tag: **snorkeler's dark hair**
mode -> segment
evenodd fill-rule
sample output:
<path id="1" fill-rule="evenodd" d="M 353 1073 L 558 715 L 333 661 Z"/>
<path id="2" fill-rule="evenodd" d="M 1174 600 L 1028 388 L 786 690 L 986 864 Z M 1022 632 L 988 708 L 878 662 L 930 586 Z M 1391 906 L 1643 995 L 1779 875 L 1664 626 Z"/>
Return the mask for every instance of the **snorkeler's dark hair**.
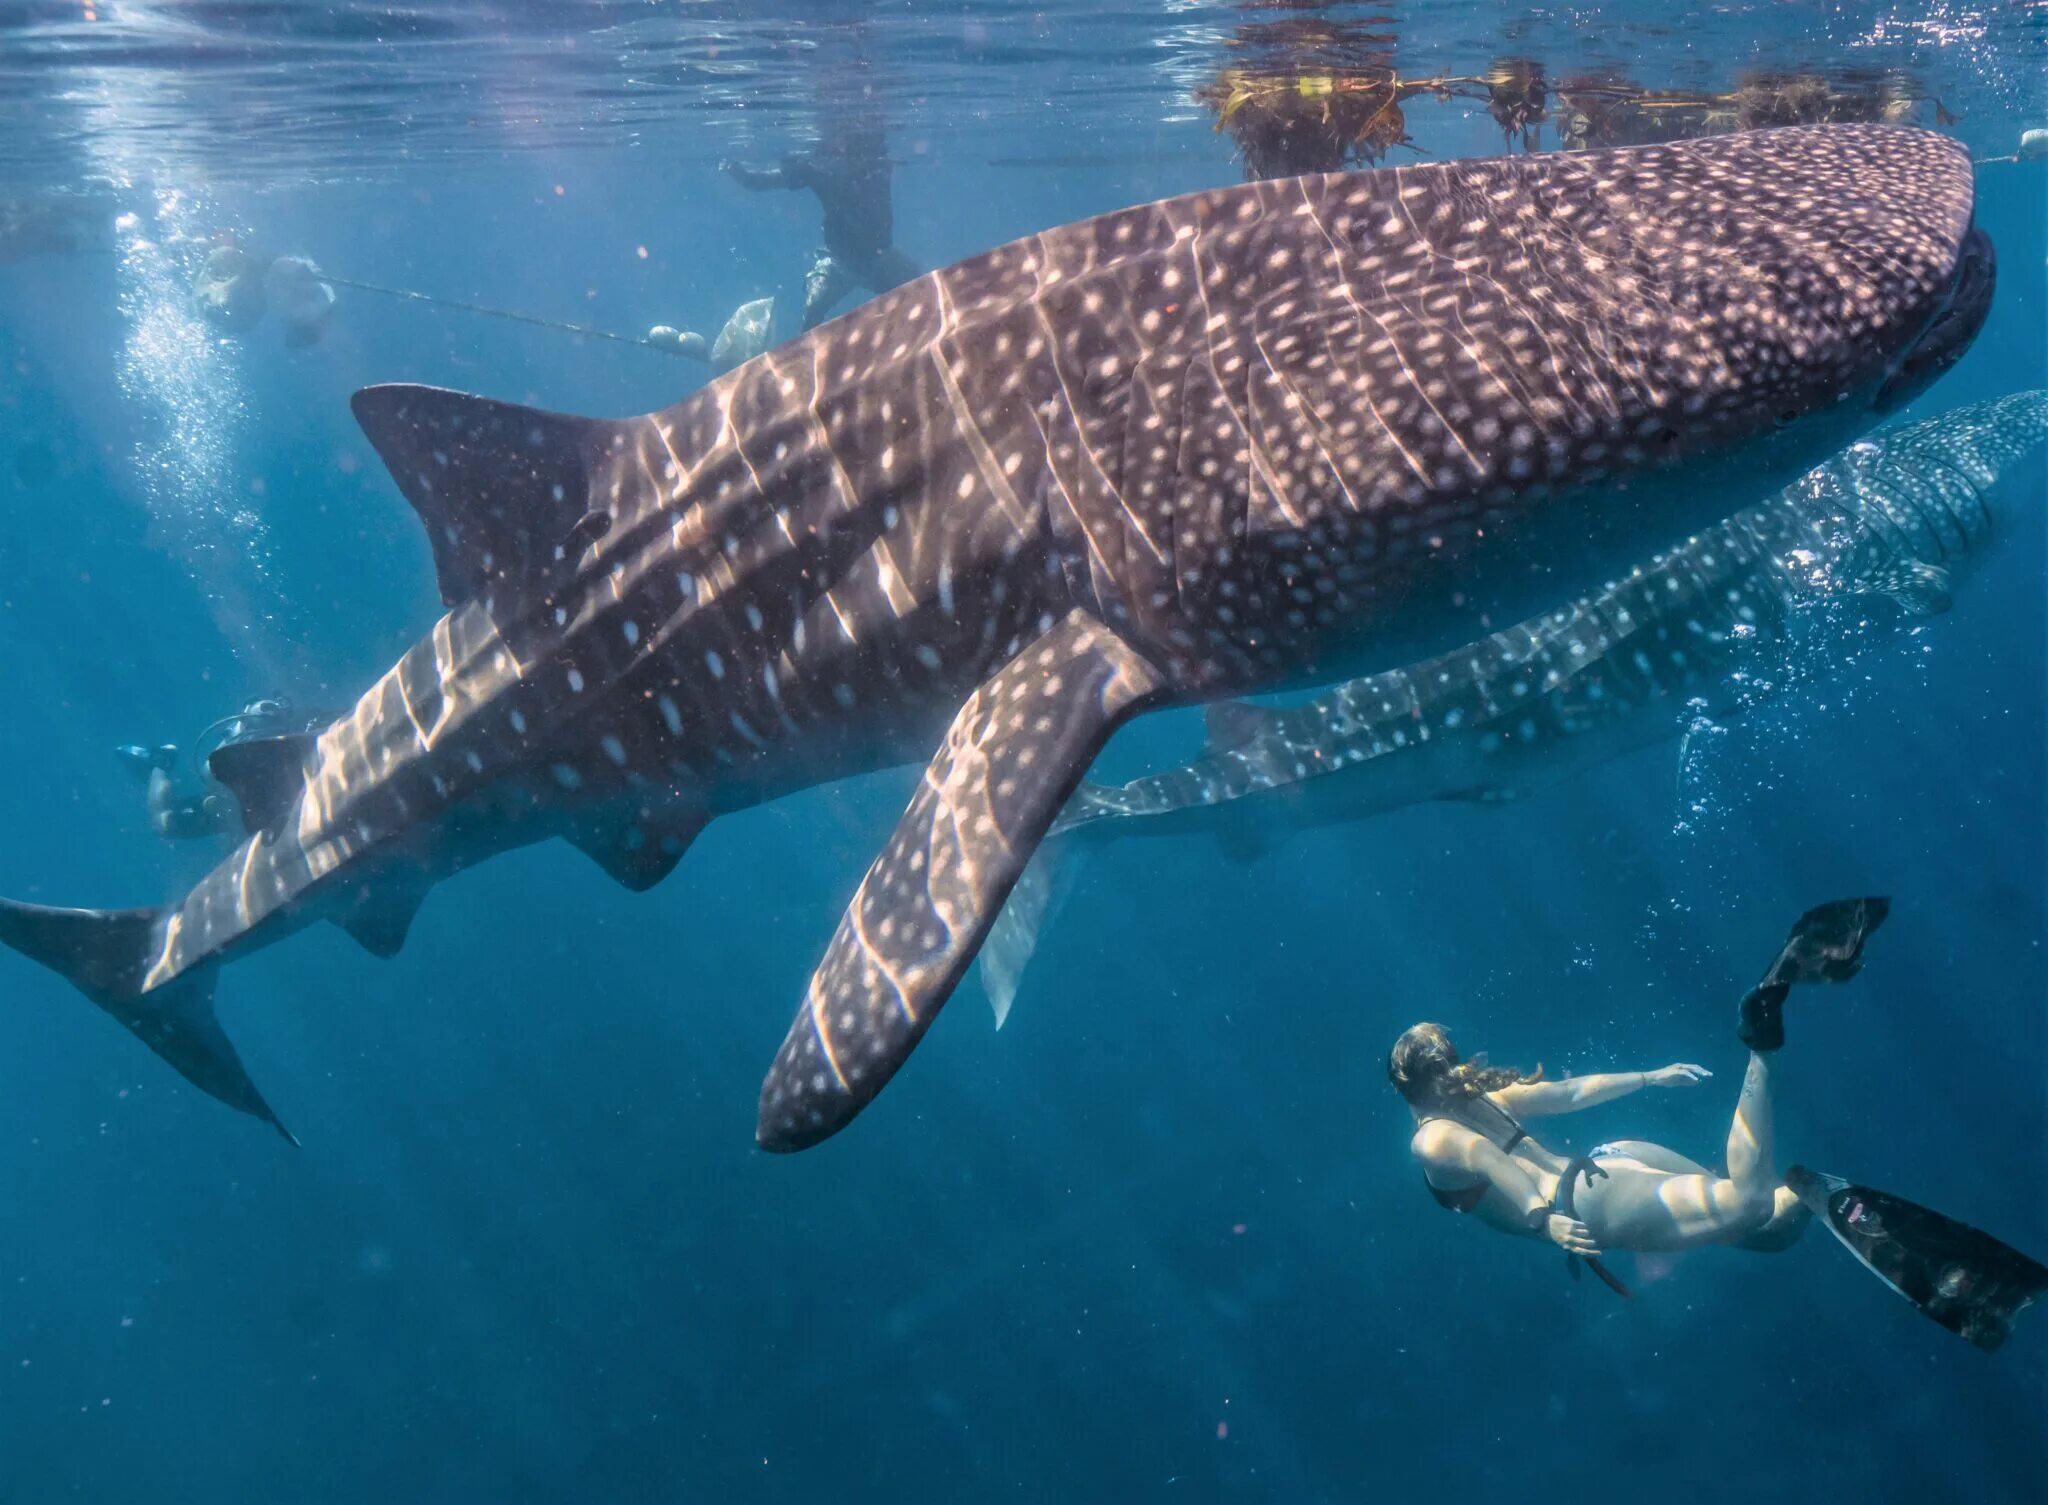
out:
<path id="1" fill-rule="evenodd" d="M 1544 1072 L 1540 1064 L 1531 1072 L 1462 1061 L 1442 1026 L 1424 1022 L 1410 1028 L 1398 1038 L 1389 1054 L 1388 1075 L 1390 1082 L 1412 1106 L 1423 1107 L 1475 1099 L 1502 1088 L 1540 1080 Z"/>

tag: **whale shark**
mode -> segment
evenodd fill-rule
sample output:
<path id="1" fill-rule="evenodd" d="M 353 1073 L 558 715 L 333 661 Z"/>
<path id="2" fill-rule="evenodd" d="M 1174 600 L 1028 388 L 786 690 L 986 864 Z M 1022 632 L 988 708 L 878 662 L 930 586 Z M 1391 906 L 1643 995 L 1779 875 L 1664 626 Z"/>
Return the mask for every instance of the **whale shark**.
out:
<path id="1" fill-rule="evenodd" d="M 205 1092 L 277 1124 L 218 1021 L 213 990 L 222 963 L 324 919 L 388 956 L 432 885 L 499 850 L 560 836 L 636 891 L 664 878 L 708 820 L 833 779 L 928 758 L 910 803 L 853 894 L 761 1087 L 755 1137 L 768 1150 L 800 1150 L 842 1129 L 902 1066 L 963 974 L 1029 856 L 1112 732 L 1152 708 L 1342 678 L 1470 640 L 1476 618 L 1589 585 L 1657 539 L 1703 524 L 1738 477 L 1789 479 L 1945 371 L 1982 326 L 1995 278 L 1963 147 L 1912 128 L 1796 128 L 1655 147 L 1450 162 L 1249 184 L 1145 204 L 1029 236 L 928 274 L 751 361 L 660 412 L 622 420 L 578 418 L 415 385 L 371 387 L 353 397 L 356 418 L 426 528 L 447 613 L 336 722 L 310 737 L 221 749 L 211 766 L 245 808 L 248 838 L 185 894 L 160 907 L 97 910 L 0 903 L 0 941 L 60 973 Z"/>
<path id="2" fill-rule="evenodd" d="M 985 992 L 1002 1027 L 1043 928 L 1066 897 L 1086 855 L 1111 842 L 1139 836 L 1212 835 L 1232 858 L 1253 859 L 1300 831 L 1346 824 L 1426 801 L 1505 802 L 1522 799 L 1642 748 L 1689 736 L 1689 728 L 1821 688 L 1834 663 L 1945 610 L 1964 575 L 2042 495 L 2012 480 L 2048 447 L 2048 391 L 2030 390 L 1970 405 L 1862 439 L 1771 497 L 1653 556 L 1599 590 L 1433 659 L 1345 682 L 1286 709 L 1225 700 L 1206 706 L 1207 748 L 1194 761 L 1113 786 L 1081 784 L 1016 886 L 978 959 Z M 1808 665 L 1792 667 L 1789 641 L 1829 605 L 1852 606 L 1858 619 Z"/>

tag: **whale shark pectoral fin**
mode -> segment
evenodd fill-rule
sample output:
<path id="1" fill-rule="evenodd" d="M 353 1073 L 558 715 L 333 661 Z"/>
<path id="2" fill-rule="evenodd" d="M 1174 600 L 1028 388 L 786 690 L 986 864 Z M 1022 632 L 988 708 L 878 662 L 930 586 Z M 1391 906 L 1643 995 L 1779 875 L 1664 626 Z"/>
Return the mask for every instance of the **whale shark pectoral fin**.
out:
<path id="1" fill-rule="evenodd" d="M 844 916 L 762 1087 L 756 1140 L 770 1151 L 790 1151 L 814 1145 L 846 1125 L 902 1065 L 977 952 L 998 911 L 1059 810 L 1116 726 L 1163 696 L 1166 686 L 1157 670 L 1100 622 L 1076 610 L 1030 645 L 976 690 L 959 710 L 897 828 L 868 871 Z"/>
<path id="2" fill-rule="evenodd" d="M 252 1081 L 213 1009 L 215 966 L 185 972 L 159 987 L 144 991 L 141 983 L 162 914 L 154 909 L 106 910 L 55 908 L 0 900 L 0 942 L 59 974 L 142 1041 L 197 1088 L 229 1106 L 267 1122 L 295 1146 L 298 1142 L 278 1119 Z"/>
<path id="3" fill-rule="evenodd" d="M 317 732 L 231 741 L 213 750 L 207 760 L 207 772 L 234 795 L 240 807 L 245 831 L 252 835 L 277 825 L 291 809 L 305 783 L 305 765 L 318 739 Z"/>
<path id="4" fill-rule="evenodd" d="M 1895 562 L 1862 582 L 1861 590 L 1887 597 L 1909 616 L 1922 617 L 1938 615 L 1949 610 L 1952 604 L 1951 576 L 1947 569 L 1916 560 Z"/>
<path id="5" fill-rule="evenodd" d="M 564 833 L 566 839 L 600 866 L 612 878 L 632 892 L 643 892 L 657 885 L 672 872 L 709 819 L 705 812 L 694 807 L 656 807 L 622 815 L 609 815 L 580 822 Z"/>
<path id="6" fill-rule="evenodd" d="M 355 417 L 428 531 L 443 601 L 450 606 L 485 597 L 494 586 L 526 587 L 545 577 L 568 547 L 580 550 L 610 525 L 609 513 L 594 516 L 594 479 L 608 471 L 607 458 L 626 446 L 633 422 L 578 418 L 426 386 L 391 384 L 360 389 L 350 401 Z"/>

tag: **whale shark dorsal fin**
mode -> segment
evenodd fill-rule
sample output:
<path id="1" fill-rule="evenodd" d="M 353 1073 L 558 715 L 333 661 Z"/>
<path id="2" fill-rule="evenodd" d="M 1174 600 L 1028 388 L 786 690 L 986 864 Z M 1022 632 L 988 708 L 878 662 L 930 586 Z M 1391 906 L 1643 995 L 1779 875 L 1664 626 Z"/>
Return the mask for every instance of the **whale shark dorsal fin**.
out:
<path id="1" fill-rule="evenodd" d="M 442 599 L 449 606 L 484 598 L 493 588 L 523 588 L 545 577 L 566 542 L 584 544 L 599 504 L 592 480 L 608 471 L 605 458 L 624 445 L 629 422 L 578 418 L 426 386 L 394 384 L 362 388 L 350 401 L 356 418 L 429 533 Z"/>
<path id="2" fill-rule="evenodd" d="M 1254 744 L 1269 732 L 1276 717 L 1272 710 L 1243 701 L 1219 701 L 1204 706 L 1206 750 L 1211 755 L 1240 751 Z"/>
<path id="3" fill-rule="evenodd" d="M 208 755 L 207 773 L 234 795 L 241 809 L 245 832 L 252 835 L 275 826 L 290 811 L 304 785 L 306 763 L 318 739 L 318 733 L 298 733 L 272 737 L 250 738 L 223 744 Z"/>
<path id="4" fill-rule="evenodd" d="M 1076 609 L 1054 625 L 983 683 L 961 707 L 894 832 L 864 877 L 810 983 L 808 994 L 762 1086 L 757 1142 L 775 1152 L 801 1149 L 838 1131 L 878 1093 L 911 1052 L 977 952 L 1004 902 L 1061 806 L 1116 727 L 1163 696 L 1167 682 L 1148 661 L 1090 615 Z"/>

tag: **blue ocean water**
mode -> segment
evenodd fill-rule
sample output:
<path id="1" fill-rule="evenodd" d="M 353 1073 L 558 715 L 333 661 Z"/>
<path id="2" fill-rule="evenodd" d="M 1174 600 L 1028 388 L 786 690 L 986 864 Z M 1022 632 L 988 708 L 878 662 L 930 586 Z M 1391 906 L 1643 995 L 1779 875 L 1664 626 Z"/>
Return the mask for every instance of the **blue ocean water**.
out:
<path id="1" fill-rule="evenodd" d="M 1461 1490 L 1546 1500 L 2033 1500 L 2048 1475 L 2048 1317 L 1986 1356 L 1918 1318 L 1820 1232 L 1770 1260 L 1717 1249 L 1631 1266 L 1635 1301 L 1566 1277 L 1556 1253 L 1438 1213 L 1420 1187 L 1384 1052 L 1407 1023 L 1437 1017 L 1495 1059 L 1575 1072 L 1700 1061 L 1718 1074 L 1697 1091 L 1636 1096 L 1567 1125 L 1574 1142 L 1645 1136 L 1717 1162 L 1742 1065 L 1732 1007 L 1800 909 L 1839 893 L 1890 892 L 1897 908 L 1854 985 L 1795 1000 L 1778 1117 L 1779 1155 L 1887 1187 L 2048 1255 L 2044 523 L 2039 465 L 2026 518 L 1941 616 L 1817 691 L 1516 806 L 1431 805 L 1303 838 L 1246 867 L 1201 841 L 1124 843 L 1091 866 L 1001 1034 L 969 982 L 896 1084 L 846 1134 L 794 1158 L 753 1148 L 754 1093 L 839 912 L 916 779 L 906 768 L 716 821 L 666 884 L 635 897 L 559 842 L 496 858 L 432 894 L 402 955 L 381 964 L 326 926 L 236 963 L 221 983 L 221 1016 L 300 1149 L 197 1094 L 54 976 L 0 954 L 0 1501 L 1422 1500 Z M 858 88 L 890 123 L 897 243 L 935 266 L 1033 230 L 1239 176 L 1192 91 L 1275 12 L 1215 5 L 789 9 L 607 5 L 449 10 L 129 4 L 0 6 L 0 194 L 23 205 L 78 192 L 136 219 L 91 244 L 0 261 L 0 894 L 47 903 L 154 904 L 183 891 L 223 846 L 158 840 L 114 746 L 179 740 L 259 694 L 343 709 L 440 614 L 426 539 L 347 410 L 361 385 L 416 380 L 577 413 L 641 413 L 674 402 L 704 371 L 664 352 L 387 296 L 362 283 L 634 336 L 656 322 L 712 330 L 738 302 L 773 293 L 789 318 L 818 228 L 810 198 L 744 194 L 716 164 L 802 146 L 833 92 Z M 1723 7 L 1707 22 L 1650 7 L 1284 12 L 1363 25 L 1417 78 L 1528 53 L 1668 89 L 1728 90 L 1745 68 L 1909 69 L 1980 156 L 2045 123 L 2038 6 Z M 2047 383 L 2048 166 L 1986 164 L 1977 212 L 1999 249 L 1999 301 L 1974 349 L 1907 417 Z M 288 349 L 273 323 L 225 337 L 191 311 L 193 250 L 223 229 L 348 279 L 324 339 Z M 1501 133 L 1470 101 L 1415 99 L 1407 129 L 1433 157 L 1498 152 Z M 1108 754 L 1120 769 L 1188 754 L 1198 730 L 1186 711 L 1139 725 Z"/>

